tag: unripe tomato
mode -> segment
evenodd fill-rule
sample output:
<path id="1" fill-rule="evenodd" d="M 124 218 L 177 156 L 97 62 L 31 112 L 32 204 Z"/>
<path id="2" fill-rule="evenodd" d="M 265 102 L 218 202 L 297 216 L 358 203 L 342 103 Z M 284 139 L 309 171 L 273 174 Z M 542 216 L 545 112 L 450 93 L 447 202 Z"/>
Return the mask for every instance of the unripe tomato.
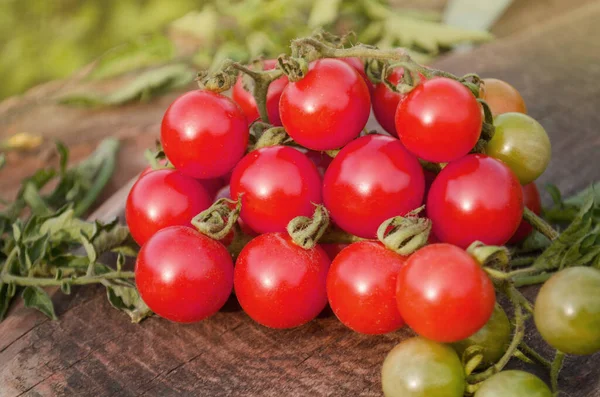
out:
<path id="1" fill-rule="evenodd" d="M 289 221 L 298 216 L 311 216 L 314 211 L 314 204 L 321 204 L 321 178 L 315 166 L 303 153 L 290 147 L 280 146 L 272 146 L 252 151 L 241 160 L 235 168 L 231 178 L 231 197 L 236 199 L 241 195 L 242 204 L 241 219 L 253 230 L 260 233 L 285 231 Z"/>
<path id="2" fill-rule="evenodd" d="M 159 231 L 146 242 L 138 254 L 135 270 L 136 285 L 143 300 L 153 312 L 164 318 L 177 322 L 188 323 L 200 321 L 216 313 L 225 303 L 231 294 L 233 283 L 233 264 L 230 254 L 222 244 L 188 227 L 174 226 Z"/>
<path id="3" fill-rule="evenodd" d="M 246 118 L 238 105 L 230 99 L 220 94 L 204 90 L 197 90 L 186 93 L 175 100 L 166 111 L 163 118 L 161 128 L 161 139 L 166 156 L 173 165 L 184 174 L 201 179 L 206 179 L 222 176 L 228 173 L 243 156 L 248 142 L 249 134 Z"/>
<path id="4" fill-rule="evenodd" d="M 434 78 L 420 83 L 399 103 L 395 116 L 395 123 L 397 134 L 406 148 L 420 158 L 432 162 L 448 162 L 456 160 L 470 152 L 478 141 L 481 131 L 483 121 L 481 107 L 469 89 L 459 82 L 446 78 Z"/>
<path id="5" fill-rule="evenodd" d="M 485 325 L 491 317 L 496 300 L 493 284 L 481 266 L 465 251 L 453 245 L 440 243 L 425 246 L 411 255 L 398 273 L 396 295 L 399 312 L 406 323 L 419 335 L 434 341 L 447 343 L 460 341 L 471 336 Z"/>
<path id="6" fill-rule="evenodd" d="M 265 326 L 273 328 L 290 328 L 302 325 L 315 318 L 324 308 L 327 302 L 326 279 L 330 261 L 325 252 L 318 245 L 311 249 L 305 249 L 295 244 L 287 233 L 268 233 L 259 236 L 249 242 L 240 253 L 236 262 L 234 278 L 235 292 L 241 306 L 252 319 Z"/>
<path id="7" fill-rule="evenodd" d="M 283 91 L 280 101 L 280 114 L 283 126 L 292 139 L 304 147 L 314 150 L 328 150 L 340 148 L 359 135 L 368 120 L 370 112 L 370 95 L 364 80 L 353 67 L 338 59 L 321 59 L 310 63 L 308 72 L 302 79 L 296 82 L 290 82 Z"/>
<path id="8" fill-rule="evenodd" d="M 508 165 L 517 176 L 522 185 L 529 184 L 538 178 L 545 170 L 550 162 L 551 154 L 551 146 L 549 138 L 543 127 L 535 120 L 527 115 L 519 113 L 504 113 L 494 119 L 495 131 L 494 135 L 490 142 L 486 145 L 485 152 L 490 156 L 501 160 Z"/>
<path id="9" fill-rule="evenodd" d="M 464 369 L 456 353 L 449 347 L 423 338 L 415 337 L 401 342 L 389 352 L 384 361 L 382 368 L 382 381 L 384 397 L 463 397 L 466 385 Z"/>
<path id="10" fill-rule="evenodd" d="M 372 134 L 357 139 L 345 146 L 334 159 L 325 173 L 323 184 L 323 196 L 324 202 L 334 221 L 338 226 L 348 232 L 364 238 L 374 238 L 378 228 L 382 222 L 394 216 L 401 216 L 421 205 L 425 185 L 423 171 L 417 159 L 395 138 L 382 135 Z"/>
<path id="11" fill-rule="evenodd" d="M 534 318 L 536 326 L 542 337 L 553 347 L 567 354 L 587 355 L 600 351 L 600 270 L 587 267 L 571 267 L 563 270 L 551 277 L 541 288 L 535 303 Z"/>
<path id="12" fill-rule="evenodd" d="M 535 183 L 530 183 L 522 187 L 523 194 L 524 206 L 529 209 L 537 215 L 540 215 L 542 210 L 540 195 Z M 526 238 L 533 230 L 532 226 L 526 221 L 522 220 L 517 230 L 508 242 L 511 244 L 517 244 Z"/>
<path id="13" fill-rule="evenodd" d="M 478 154 L 472 154 L 450 163 L 438 174 L 431 187 L 427 201 L 427 213 L 433 224 L 432 229 L 439 241 L 454 244 L 465 249 L 476 240 L 488 245 L 504 245 L 514 233 L 522 220 L 523 204 L 522 189 L 516 176 L 504 163 L 491 157 Z"/>
<path id="14" fill-rule="evenodd" d="M 547 385 L 540 379 L 534 375 L 523 371 L 515 370 L 507 370 L 494 375 L 482 383 L 480 388 L 476 391 L 474 397 L 552 397 L 553 395 Z"/>
<path id="15" fill-rule="evenodd" d="M 494 117 L 500 114 L 512 112 L 527 113 L 526 106 L 524 100 L 518 91 L 511 85 L 501 80 L 493 78 L 485 78 L 481 87 L 480 97 L 486 101 Z"/>
<path id="16" fill-rule="evenodd" d="M 400 328 L 404 323 L 401 317 L 396 304 L 396 281 L 397 275 L 406 258 L 386 248 L 380 242 L 362 241 L 350 245 L 339 253 L 332 262 L 327 279 L 327 292 L 330 305 L 333 311 L 343 324 L 355 331 L 367 334 L 382 334 L 394 331 Z"/>
<path id="17" fill-rule="evenodd" d="M 210 206 L 212 201 L 202 184 L 197 180 L 182 174 L 174 169 L 163 169 L 150 172 L 139 178 L 133 186 L 127 198 L 125 215 L 128 227 L 133 238 L 139 245 L 143 245 L 154 233 L 169 226 L 182 225 L 190 226 L 192 218 Z"/>
<path id="18" fill-rule="evenodd" d="M 244 85 L 245 76 L 242 72 L 238 77 L 232 91 L 232 98 L 242 109 L 249 124 L 259 118 L 259 113 L 252 90 L 248 91 Z M 279 101 L 284 88 L 288 84 L 288 80 L 287 76 L 283 76 L 270 83 L 267 93 L 266 104 L 270 124 L 277 126 L 282 126 L 279 114 Z M 270 59 L 263 61 L 264 70 L 270 70 L 275 68 L 277 61 Z"/>

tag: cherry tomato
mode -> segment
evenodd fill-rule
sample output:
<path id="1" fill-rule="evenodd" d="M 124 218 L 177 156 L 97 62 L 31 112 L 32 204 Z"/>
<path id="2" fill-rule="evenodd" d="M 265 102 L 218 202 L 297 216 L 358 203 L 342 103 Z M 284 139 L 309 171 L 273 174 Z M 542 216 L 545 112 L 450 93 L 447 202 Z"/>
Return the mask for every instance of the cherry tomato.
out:
<path id="1" fill-rule="evenodd" d="M 360 58 L 356 57 L 349 57 L 345 58 L 338 58 L 345 62 L 354 68 L 364 80 L 371 95 L 372 95 L 375 88 L 373 84 L 369 79 L 365 71 L 364 62 Z"/>
<path id="2" fill-rule="evenodd" d="M 432 230 L 440 241 L 466 248 L 474 241 L 480 241 L 488 245 L 504 245 L 514 233 L 521 222 L 523 209 L 522 189 L 516 177 L 506 165 L 499 161 L 485 155 L 473 154 L 448 164 L 438 175 L 431 186 L 427 201 L 427 213 L 433 224 Z"/>
<path id="3" fill-rule="evenodd" d="M 415 337 L 404 341 L 393 348 L 385 358 L 382 368 L 382 382 L 384 397 L 462 397 L 465 391 L 466 383 L 464 370 L 460 360 L 455 352 L 449 347 L 423 338 Z"/>
<path id="4" fill-rule="evenodd" d="M 126 206 L 126 220 L 132 236 L 139 245 L 143 245 L 151 236 L 159 230 L 169 226 L 182 225 L 190 225 L 192 218 L 210 206 L 212 202 L 208 194 L 200 182 L 173 169 L 165 169 L 151 172 L 138 179 L 132 188 L 128 196 Z"/>
<path id="5" fill-rule="evenodd" d="M 506 314 L 500 305 L 496 304 L 494 310 L 490 319 L 480 330 L 466 339 L 460 341 L 452 344 L 452 346 L 461 357 L 467 348 L 475 345 L 482 347 L 483 363 L 488 366 L 495 364 L 501 358 L 508 347 L 511 340 L 511 328 L 509 320 Z"/>
<path id="6" fill-rule="evenodd" d="M 538 189 L 534 183 L 530 183 L 522 187 L 524 205 L 532 211 L 537 215 L 541 215 L 541 201 Z M 522 220 L 517 230 L 510 239 L 509 242 L 511 244 L 516 244 L 520 242 L 526 238 L 533 230 L 532 226 L 526 221 Z"/>
<path id="7" fill-rule="evenodd" d="M 551 146 L 549 138 L 543 127 L 535 120 L 527 115 L 519 113 L 504 113 L 494 119 L 495 129 L 494 136 L 486 146 L 485 150 L 487 155 L 501 160 L 508 165 L 517 176 L 522 185 L 531 183 L 543 173 L 549 164 L 551 156 Z"/>
<path id="8" fill-rule="evenodd" d="M 407 259 L 386 248 L 380 242 L 362 241 L 350 245 L 337 255 L 331 265 L 327 279 L 327 292 L 330 305 L 334 313 L 343 324 L 355 331 L 367 334 L 383 334 L 397 330 L 403 325 L 403 321 L 398 310 L 395 297 L 397 273 Z"/>
<path id="9" fill-rule="evenodd" d="M 482 113 L 481 108 L 475 97 L 468 88 L 456 81 L 446 78 L 434 78 L 425 81 L 416 86 L 398 106 L 395 115 L 395 122 L 396 130 L 400 139 L 407 149 L 420 158 L 433 162 L 449 162 L 460 158 L 472 150 L 479 138 L 482 126 Z"/>
<path id="10" fill-rule="evenodd" d="M 273 328 L 290 328 L 300 326 L 314 319 L 324 308 L 327 302 L 326 287 L 326 279 L 330 261 L 321 247 L 317 246 L 311 249 L 304 249 L 294 243 L 287 233 L 269 233 L 258 236 L 243 248 L 236 262 L 234 277 L 235 292 L 241 306 L 252 319 L 265 326 Z"/>
<path id="11" fill-rule="evenodd" d="M 491 317 L 495 303 L 495 291 L 492 283 L 483 269 L 467 252 L 453 245 L 441 243 L 425 246 L 411 255 L 398 273 L 396 298 L 400 314 L 407 324 L 419 335 L 435 341 L 448 343 L 462 340 L 471 336 L 485 325 Z"/>
<path id="12" fill-rule="evenodd" d="M 331 163 L 332 162 L 332 158 L 324 152 L 321 152 L 309 150 L 306 155 L 315 165 L 321 176 L 325 175 L 325 172 Z"/>
<path id="13" fill-rule="evenodd" d="M 534 375 L 523 371 L 515 370 L 507 370 L 494 375 L 482 383 L 480 387 L 475 393 L 474 397 L 552 397 L 553 395 L 547 385 L 540 379 Z"/>
<path id="14" fill-rule="evenodd" d="M 325 174 L 323 184 L 323 198 L 332 218 L 337 225 L 348 232 L 364 238 L 374 238 L 378 228 L 382 222 L 394 216 L 403 215 L 419 206 L 422 202 L 425 182 L 422 169 L 417 159 L 405 149 L 399 141 L 392 137 L 380 135 L 368 135 L 357 139 L 345 146 L 334 159 Z"/>
<path id="15" fill-rule="evenodd" d="M 222 244 L 188 227 L 172 226 L 161 230 L 152 236 L 141 249 L 138 255 L 135 270 L 136 285 L 143 300 L 151 310 L 160 316 L 175 322 L 190 323 L 202 320 L 214 314 L 224 305 L 231 293 L 233 285 L 233 264 L 230 254 Z"/>
<path id="16" fill-rule="evenodd" d="M 340 243 L 330 243 L 332 244 L 326 243 L 328 244 L 320 244 L 321 247 L 325 252 L 332 262 L 336 256 L 345 248 L 350 244 Z"/>
<path id="17" fill-rule="evenodd" d="M 311 216 L 314 211 L 314 204 L 321 203 L 321 178 L 315 166 L 304 154 L 292 148 L 283 146 L 272 146 L 253 151 L 244 157 L 235 168 L 231 180 L 231 196 L 235 198 L 242 194 L 242 202 L 241 219 L 252 229 L 260 233 L 285 231 L 289 221 L 298 216 Z"/>
<path id="18" fill-rule="evenodd" d="M 407 97 L 407 96 L 391 90 L 382 82 L 375 85 L 375 86 L 372 96 L 372 102 L 373 112 L 376 119 L 386 132 L 394 136 L 398 136 L 395 123 L 395 118 L 396 110 L 400 101 Z M 397 68 L 392 71 L 388 78 L 388 79 L 392 84 L 397 85 L 403 76 L 403 68 Z M 423 81 L 425 77 L 421 75 L 420 77 Z"/>
<path id="19" fill-rule="evenodd" d="M 244 74 L 240 74 L 232 91 L 232 98 L 242 109 L 249 124 L 259 118 L 259 112 L 252 92 L 246 89 L 244 85 L 245 81 Z M 270 124 L 277 126 L 282 126 L 279 114 L 279 101 L 284 88 L 288 83 L 288 79 L 285 75 L 270 83 L 267 93 L 267 111 Z M 270 70 L 275 68 L 277 60 L 265 60 L 263 63 L 263 70 Z"/>
<path id="20" fill-rule="evenodd" d="M 587 355 L 600 351 L 600 270 L 587 267 L 572 267 L 561 271 L 550 278 L 541 288 L 535 303 L 534 318 L 536 326 L 542 337 L 553 347 L 567 354 Z"/>
<path id="21" fill-rule="evenodd" d="M 249 135 L 246 118 L 238 105 L 230 99 L 222 95 L 208 91 L 197 90 L 186 93 L 175 100 L 166 111 L 162 121 L 161 132 L 161 139 L 165 153 L 172 164 L 184 174 L 201 179 L 206 179 L 222 176 L 228 173 L 245 153 Z"/>
<path id="22" fill-rule="evenodd" d="M 152 168 L 152 166 L 147 166 L 140 174 L 138 178 L 138 179 L 147 174 L 150 172 L 154 171 L 155 169 Z M 164 167 L 162 168 L 167 168 L 167 163 L 169 162 L 165 159 L 162 159 L 158 161 L 159 166 Z M 163 169 L 161 168 L 156 168 L 159 169 Z"/>
<path id="23" fill-rule="evenodd" d="M 314 150 L 327 150 L 340 148 L 359 135 L 368 120 L 370 112 L 370 96 L 367 86 L 356 70 L 345 62 L 335 59 L 321 59 L 311 63 L 305 76 L 297 82 L 290 82 L 283 91 L 280 102 L 280 113 L 283 126 L 292 139 L 304 147 Z"/>
<path id="24" fill-rule="evenodd" d="M 512 112 L 527 113 L 525 102 L 519 92 L 512 86 L 504 81 L 492 78 L 483 79 L 484 83 L 481 88 L 480 97 L 485 100 L 494 116 L 504 113 Z"/>

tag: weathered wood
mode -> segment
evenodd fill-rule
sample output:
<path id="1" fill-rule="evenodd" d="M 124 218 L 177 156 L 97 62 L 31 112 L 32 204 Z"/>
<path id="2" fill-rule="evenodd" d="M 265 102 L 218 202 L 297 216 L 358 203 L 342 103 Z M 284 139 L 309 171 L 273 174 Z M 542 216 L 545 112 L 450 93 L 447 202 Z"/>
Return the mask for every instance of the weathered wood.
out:
<path id="1" fill-rule="evenodd" d="M 400 340 L 411 334 L 408 330 L 377 337 L 359 335 L 344 328 L 328 310 L 306 326 L 286 331 L 270 330 L 254 323 L 242 312 L 233 297 L 221 312 L 206 321 L 191 325 L 177 325 L 159 318 L 150 318 L 140 325 L 130 324 L 126 316 L 110 307 L 101 289 L 81 288 L 71 297 L 56 296 L 59 321 L 47 321 L 40 314 L 16 306 L 6 321 L 0 324 L 0 396 L 132 396 L 136 395 L 157 396 L 380 396 L 379 368 L 386 353 Z M 553 181 L 569 194 L 600 177 L 597 164 L 600 142 L 599 124 L 600 86 L 594 82 L 600 79 L 600 48 L 597 40 L 600 36 L 600 3 L 568 15 L 545 28 L 482 47 L 468 54 L 452 55 L 437 65 L 455 73 L 476 72 L 505 79 L 521 90 L 533 116 L 539 119 L 552 136 L 554 160 L 541 182 Z M 561 380 L 566 397 L 600 397 L 600 354 L 589 357 L 568 358 Z M 172 96 L 144 105 L 131 106 L 128 110 L 131 119 L 124 128 L 110 132 L 134 141 L 141 147 L 149 145 L 156 135 L 161 113 Z M 101 128 L 110 128 L 113 111 L 68 110 L 65 115 L 72 145 L 86 145 L 86 134 Z M 39 124 L 43 113 L 34 113 L 38 120 L 22 120 L 19 125 L 23 130 Z M 141 152 L 133 144 L 122 160 L 138 157 L 141 165 Z M 122 196 L 99 210 L 122 208 Z M 531 343 L 543 349 L 548 349 L 535 337 Z M 536 290 L 530 289 L 528 293 L 532 299 Z M 148 136 L 140 136 L 141 131 L 148 131 Z M 118 175 L 123 181 L 130 176 Z"/>

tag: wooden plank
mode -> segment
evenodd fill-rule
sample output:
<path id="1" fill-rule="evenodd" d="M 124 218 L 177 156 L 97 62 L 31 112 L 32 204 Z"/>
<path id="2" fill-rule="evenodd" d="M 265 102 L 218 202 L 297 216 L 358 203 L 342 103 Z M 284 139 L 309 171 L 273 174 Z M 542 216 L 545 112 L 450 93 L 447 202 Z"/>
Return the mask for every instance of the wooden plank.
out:
<path id="1" fill-rule="evenodd" d="M 410 335 L 408 330 L 377 337 L 359 335 L 344 328 L 329 311 L 304 327 L 286 331 L 270 330 L 253 323 L 232 299 L 224 309 L 209 320 L 194 325 L 179 325 L 154 317 L 139 325 L 130 324 L 125 316 L 110 307 L 101 289 L 85 288 L 78 290 L 72 300 L 61 298 L 57 310 L 61 320 L 54 322 L 43 320 L 41 316 L 19 307 L 13 309 L 8 321 L 0 323 L 0 396 L 132 396 L 136 395 L 159 396 L 380 396 L 379 371 L 382 360 L 394 344 Z M 596 127 L 599 123 L 600 85 L 587 83 L 600 80 L 600 54 L 598 41 L 591 38 L 600 37 L 600 6 L 595 5 L 569 15 L 547 27 L 480 48 L 469 54 L 455 55 L 441 61 L 438 66 L 457 73 L 476 71 L 484 75 L 493 75 L 509 81 L 522 91 L 533 116 L 540 119 L 552 137 L 554 160 L 543 180 L 557 182 L 563 190 L 571 192 L 600 177 L 597 161 L 600 136 Z M 600 397 L 600 356 L 568 358 L 561 381 L 565 394 L 575 397 Z M 167 97 L 149 104 L 132 106 L 125 113 L 132 120 L 112 132 L 136 140 L 146 126 L 155 126 L 162 110 L 171 98 Z M 74 142 L 87 139 L 82 133 L 109 127 L 117 115 L 111 111 L 92 112 L 75 110 L 66 126 Z M 39 125 L 39 120 L 21 121 L 22 125 Z M 100 210 L 123 207 L 112 203 Z M 530 343 L 543 347 L 538 338 Z M 532 289 L 527 292 L 532 298 L 536 291 Z M 39 112 L 31 116 L 42 117 Z"/>

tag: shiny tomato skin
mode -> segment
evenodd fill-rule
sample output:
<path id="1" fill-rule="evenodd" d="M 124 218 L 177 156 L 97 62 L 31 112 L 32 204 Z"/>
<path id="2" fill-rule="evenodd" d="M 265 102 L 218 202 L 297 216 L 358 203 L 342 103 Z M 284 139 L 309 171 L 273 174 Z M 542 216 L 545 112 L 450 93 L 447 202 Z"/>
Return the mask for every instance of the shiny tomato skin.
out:
<path id="1" fill-rule="evenodd" d="M 449 162 L 460 158 L 472 150 L 479 138 L 483 122 L 481 107 L 470 90 L 459 82 L 446 78 L 435 78 L 421 82 L 398 105 L 395 116 L 395 125 L 398 136 L 407 149 L 420 158 L 432 162 Z"/>
<path id="2" fill-rule="evenodd" d="M 374 238 L 381 223 L 391 217 L 405 214 L 421 205 L 425 186 L 423 171 L 417 159 L 405 149 L 397 139 L 389 136 L 372 134 L 357 139 L 345 146 L 334 159 L 325 174 L 323 182 L 323 200 L 333 220 L 343 230 L 363 238 Z"/>
<path id="3" fill-rule="evenodd" d="M 230 296 L 233 285 L 233 264 L 230 254 L 222 244 L 188 227 L 180 226 L 173 226 L 161 230 L 151 237 L 141 249 L 137 258 L 135 270 L 136 285 L 144 302 L 158 315 L 174 322 L 189 323 L 200 321 L 214 314 L 223 306 Z"/>
<path id="4" fill-rule="evenodd" d="M 342 61 L 335 59 L 321 59 L 310 63 L 308 72 L 302 79 L 296 82 L 290 82 L 283 91 L 280 101 L 280 114 L 283 126 L 292 139 L 306 148 L 320 151 L 340 148 L 359 135 L 368 120 L 370 112 L 370 95 L 366 84 L 363 79 L 353 67 Z"/>
<path id="5" fill-rule="evenodd" d="M 267 233 L 259 236 L 252 240 L 243 248 L 236 262 L 234 276 L 234 286 L 236 295 L 241 306 L 248 315 L 258 323 L 268 327 L 281 329 L 297 327 L 314 319 L 324 308 L 327 302 L 326 279 L 330 261 L 325 252 L 318 245 L 311 249 L 304 249 L 294 243 L 287 233 Z"/>
<path id="6" fill-rule="evenodd" d="M 375 118 L 385 131 L 394 136 L 398 137 L 395 124 L 395 118 L 396 110 L 401 100 L 405 99 L 407 94 L 402 94 L 391 90 L 382 82 L 375 85 L 372 95 L 372 107 Z M 392 84 L 397 85 L 403 76 L 404 71 L 403 68 L 397 68 L 392 71 L 388 77 L 388 79 Z M 420 75 L 421 80 L 425 79 L 424 75 Z"/>
<path id="7" fill-rule="evenodd" d="M 530 373 L 518 370 L 505 370 L 494 375 L 483 382 L 474 394 L 474 397 L 552 397 L 553 395 L 550 389 L 541 379 Z"/>
<path id="8" fill-rule="evenodd" d="M 290 220 L 298 216 L 311 216 L 314 211 L 314 204 L 319 204 L 322 200 L 321 178 L 314 164 L 302 153 L 290 147 L 280 146 L 272 146 L 253 151 L 244 157 L 235 168 L 232 175 L 230 187 L 232 199 L 242 195 L 242 202 L 241 219 L 253 230 L 259 233 L 276 232 L 284 232 Z"/>
<path id="9" fill-rule="evenodd" d="M 493 78 L 485 78 L 481 87 L 480 97 L 486 101 L 494 117 L 500 114 L 512 112 L 516 112 L 526 114 L 527 110 L 525 102 L 520 93 L 511 85 L 501 80 Z"/>
<path id="10" fill-rule="evenodd" d="M 364 62 L 360 58 L 356 57 L 349 57 L 345 58 L 338 58 L 345 62 L 354 68 L 364 80 L 371 95 L 372 95 L 375 88 L 373 84 L 369 79 L 365 71 Z"/>
<path id="11" fill-rule="evenodd" d="M 537 215 L 541 215 L 541 199 L 536 185 L 533 182 L 522 187 L 524 206 L 528 208 Z M 532 226 L 526 221 L 522 220 L 518 228 L 508 242 L 511 244 L 517 244 L 525 239 L 533 230 Z"/>
<path id="12" fill-rule="evenodd" d="M 504 245 L 514 233 L 521 222 L 523 209 L 523 193 L 518 180 L 512 171 L 501 161 L 479 154 L 471 154 L 447 165 L 438 175 L 432 184 L 427 198 L 427 213 L 433 224 L 432 230 L 440 241 L 453 244 L 466 249 L 473 241 L 480 241 L 488 245 Z"/>
<path id="13" fill-rule="evenodd" d="M 327 279 L 327 292 L 330 305 L 333 311 L 343 324 L 355 331 L 366 334 L 385 334 L 399 329 L 404 323 L 397 308 L 396 299 L 396 281 L 397 275 L 406 258 L 386 248 L 380 242 L 362 241 L 350 245 L 339 253 L 332 262 Z"/>
<path id="14" fill-rule="evenodd" d="M 243 156 L 248 142 L 249 132 L 246 118 L 240 107 L 228 97 L 208 91 L 198 90 L 186 93 L 175 100 L 166 111 L 163 118 L 161 128 L 161 139 L 165 153 L 172 164 L 184 174 L 200 179 L 208 179 L 222 176 L 228 173 Z"/>
<path id="15" fill-rule="evenodd" d="M 213 204 L 211 198 L 199 181 L 185 175 L 174 169 L 164 169 L 151 172 L 138 179 L 131 189 L 126 202 L 126 220 L 132 236 L 137 243 L 141 246 L 156 232 L 164 228 L 177 225 L 190 226 L 192 218 Z"/>
<path id="16" fill-rule="evenodd" d="M 232 91 L 232 98 L 242 109 L 249 124 L 260 118 L 258 109 L 252 92 L 245 89 L 244 84 L 244 74 L 240 74 L 237 79 Z M 270 124 L 277 126 L 281 126 L 281 119 L 279 115 L 279 101 L 284 88 L 288 83 L 288 79 L 285 75 L 270 83 L 267 93 L 267 111 Z M 272 59 L 263 61 L 263 70 L 270 70 L 275 68 L 277 61 Z"/>
<path id="17" fill-rule="evenodd" d="M 471 336 L 486 324 L 492 315 L 496 301 L 494 286 L 485 272 L 475 260 L 465 251 L 451 244 L 440 243 L 425 246 L 411 255 L 398 273 L 396 295 L 399 312 L 408 326 L 421 336 L 437 342 L 450 343 L 459 341 Z"/>

